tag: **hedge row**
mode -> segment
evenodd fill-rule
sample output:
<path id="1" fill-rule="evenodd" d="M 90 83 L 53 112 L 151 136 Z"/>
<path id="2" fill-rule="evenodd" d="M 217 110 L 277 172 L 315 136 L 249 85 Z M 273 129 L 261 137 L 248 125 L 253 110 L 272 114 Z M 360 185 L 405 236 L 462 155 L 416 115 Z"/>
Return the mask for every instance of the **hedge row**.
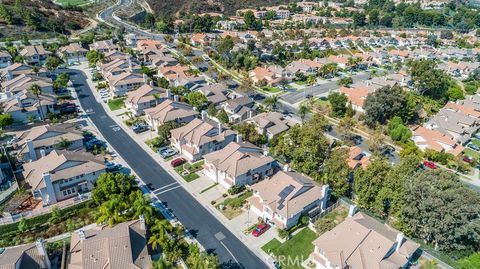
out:
<path id="1" fill-rule="evenodd" d="M 49 213 L 31 218 L 24 219 L 27 225 L 30 229 L 36 229 L 41 226 L 47 224 L 50 218 L 52 213 Z M 60 221 L 65 220 L 74 215 L 76 211 L 85 207 L 86 207 L 86 201 L 78 204 L 64 209 L 60 209 Z M 0 226 L 0 234 L 4 236 L 8 235 L 14 232 L 18 232 L 18 226 L 19 222 L 14 223 Z"/>

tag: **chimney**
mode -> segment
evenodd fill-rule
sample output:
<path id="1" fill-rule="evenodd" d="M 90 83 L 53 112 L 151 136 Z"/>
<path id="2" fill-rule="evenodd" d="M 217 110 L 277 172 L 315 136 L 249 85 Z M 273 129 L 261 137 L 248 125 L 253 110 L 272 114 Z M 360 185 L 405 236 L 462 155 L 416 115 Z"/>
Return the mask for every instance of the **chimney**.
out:
<path id="1" fill-rule="evenodd" d="M 179 102 L 179 96 L 178 95 L 174 95 L 174 100 L 175 102 Z"/>
<path id="2" fill-rule="evenodd" d="M 220 135 L 222 131 L 222 124 L 219 122 L 217 126 L 218 126 L 218 135 Z"/>
<path id="3" fill-rule="evenodd" d="M 325 210 L 327 208 L 327 204 L 330 197 L 330 189 L 329 185 L 323 185 L 321 190 L 322 196 L 321 205 L 320 205 L 322 210 Z"/>
<path id="4" fill-rule="evenodd" d="M 83 229 L 79 229 L 81 230 L 78 230 L 78 235 L 81 241 L 85 240 L 86 238 L 85 231 Z"/>
<path id="5" fill-rule="evenodd" d="M 150 86 L 153 87 L 154 87 L 154 82 L 152 79 L 149 83 Z"/>
<path id="6" fill-rule="evenodd" d="M 144 231 L 146 230 L 145 220 L 144 215 L 140 215 L 139 218 L 140 225 L 140 229 Z"/>
<path id="7" fill-rule="evenodd" d="M 288 172 L 290 171 L 289 165 L 287 164 L 286 163 L 283 167 L 283 171 Z"/>
<path id="8" fill-rule="evenodd" d="M 46 193 L 44 197 L 41 198 L 47 198 L 42 202 L 47 205 L 56 203 L 57 201 L 54 188 L 52 183 L 51 174 L 49 172 L 43 173 L 42 177 L 46 188 Z"/>
<path id="9" fill-rule="evenodd" d="M 170 89 L 166 89 L 166 95 L 167 99 L 171 99 L 171 94 Z"/>
<path id="10" fill-rule="evenodd" d="M 253 116 L 253 112 L 254 111 L 250 110 L 248 112 L 248 118 L 252 118 Z"/>
<path id="11" fill-rule="evenodd" d="M 7 80 L 12 80 L 13 79 L 13 75 L 11 70 L 7 70 Z"/>
<path id="12" fill-rule="evenodd" d="M 353 205 L 350 205 L 348 215 L 349 217 L 353 217 L 355 214 L 357 209 L 355 205 L 351 204 Z"/>
<path id="13" fill-rule="evenodd" d="M 148 76 L 145 74 L 143 74 L 143 77 L 144 83 L 147 83 Z"/>
<path id="14" fill-rule="evenodd" d="M 398 251 L 399 249 L 402 245 L 404 238 L 404 234 L 402 233 L 398 233 L 396 237 L 396 247 L 395 251 L 399 252 Z"/>
<path id="15" fill-rule="evenodd" d="M 263 155 L 268 157 L 269 156 L 269 152 L 268 149 L 264 149 L 263 151 Z"/>
<path id="16" fill-rule="evenodd" d="M 242 143 L 242 136 L 239 134 L 237 134 L 236 139 L 237 144 L 238 143 Z"/>
<path id="17" fill-rule="evenodd" d="M 16 96 L 15 99 L 16 97 L 16 102 L 21 106 L 19 107 L 23 107 L 22 104 L 20 96 Z"/>
<path id="18" fill-rule="evenodd" d="M 51 264 L 48 255 L 45 245 L 45 241 L 44 240 L 40 238 L 41 239 L 36 240 L 35 245 L 38 252 L 40 256 L 42 256 L 44 260 L 45 265 L 44 263 L 45 268 L 49 269 L 51 268 Z M 44 268 L 43 266 L 42 268 Z"/>
<path id="19" fill-rule="evenodd" d="M 7 63 L 8 66 L 12 65 L 12 61 L 10 59 Z"/>
<path id="20" fill-rule="evenodd" d="M 201 119 L 205 121 L 207 118 L 207 112 L 204 110 L 202 110 L 201 113 Z"/>
<path id="21" fill-rule="evenodd" d="M 28 140 L 27 138 L 26 143 L 29 153 L 30 158 L 32 161 L 36 161 L 37 159 L 37 158 L 34 146 L 33 147 L 33 143 L 29 138 Z"/>
<path id="22" fill-rule="evenodd" d="M 44 149 L 42 149 L 40 150 L 41 158 L 44 158 L 46 155 L 46 153 Z"/>

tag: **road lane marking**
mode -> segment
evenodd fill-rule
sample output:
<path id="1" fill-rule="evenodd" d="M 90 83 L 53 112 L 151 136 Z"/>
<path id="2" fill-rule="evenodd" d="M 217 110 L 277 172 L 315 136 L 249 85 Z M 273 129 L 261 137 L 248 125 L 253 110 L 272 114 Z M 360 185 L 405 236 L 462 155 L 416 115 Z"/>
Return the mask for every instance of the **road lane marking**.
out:
<path id="1" fill-rule="evenodd" d="M 183 186 L 179 185 L 168 189 L 166 189 L 160 192 L 154 194 L 156 195 L 157 195 L 157 196 L 173 190 L 179 188 Z"/>
<path id="2" fill-rule="evenodd" d="M 232 257 L 238 265 L 239 264 L 240 264 L 238 260 L 237 259 L 225 244 L 221 241 L 220 242 L 220 243 L 227 251 Z"/>
<path id="3" fill-rule="evenodd" d="M 165 185 L 165 186 L 160 187 L 152 192 L 154 192 L 154 193 L 158 191 L 166 188 L 176 184 L 180 184 L 177 182 L 173 182 L 173 183 Z"/>

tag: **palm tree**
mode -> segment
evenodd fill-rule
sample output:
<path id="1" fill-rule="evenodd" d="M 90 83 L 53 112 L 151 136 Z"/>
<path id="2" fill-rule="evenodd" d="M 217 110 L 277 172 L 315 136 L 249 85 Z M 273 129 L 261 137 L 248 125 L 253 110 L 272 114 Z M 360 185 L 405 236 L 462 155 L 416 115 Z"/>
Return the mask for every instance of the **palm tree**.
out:
<path id="1" fill-rule="evenodd" d="M 265 99 L 264 104 L 270 109 L 275 111 L 277 103 L 278 103 L 278 97 L 276 95 L 272 95 L 274 96 L 271 96 Z"/>
<path id="2" fill-rule="evenodd" d="M 40 116 L 42 121 L 46 120 L 45 119 L 44 114 L 43 116 L 43 111 L 41 103 L 40 97 L 39 97 L 42 92 L 42 90 L 40 86 L 36 84 L 33 84 L 29 87 L 29 91 L 36 96 L 39 104 Z"/>
<path id="3" fill-rule="evenodd" d="M 120 223 L 126 221 L 126 217 L 123 213 L 128 207 L 128 206 L 123 196 L 119 195 L 114 195 L 110 200 L 105 202 L 99 207 L 99 211 L 97 215 L 97 219 L 96 221 L 98 224 L 103 223 L 107 223 L 110 227 L 117 223 Z"/>
<path id="4" fill-rule="evenodd" d="M 306 105 L 302 104 L 299 108 L 298 113 L 302 121 L 303 124 L 304 120 L 304 119 L 306 115 L 308 112 L 308 107 Z"/>
<path id="5" fill-rule="evenodd" d="M 168 269 L 173 268 L 173 267 L 171 263 L 167 261 L 163 258 L 163 257 L 158 260 L 152 263 L 152 269 Z"/>
<path id="6" fill-rule="evenodd" d="M 133 218 L 137 218 L 141 215 L 143 215 L 147 223 L 148 223 L 152 220 L 153 214 L 154 213 L 153 209 L 150 205 L 150 201 L 151 202 L 149 197 L 143 195 L 143 193 L 139 190 L 136 191 L 130 194 L 130 203 L 132 206 L 133 214 Z"/>
<path id="7" fill-rule="evenodd" d="M 161 219 L 163 220 L 157 220 L 153 226 L 151 228 L 152 234 L 147 242 L 151 245 L 152 249 L 156 249 L 160 246 L 166 245 L 165 244 L 169 237 L 168 233 L 173 231 L 173 226 L 165 219 Z"/>
<path id="8" fill-rule="evenodd" d="M 69 146 L 73 143 L 65 138 L 61 137 L 58 141 L 57 143 L 57 147 L 60 149 L 65 149 L 69 147 Z"/>

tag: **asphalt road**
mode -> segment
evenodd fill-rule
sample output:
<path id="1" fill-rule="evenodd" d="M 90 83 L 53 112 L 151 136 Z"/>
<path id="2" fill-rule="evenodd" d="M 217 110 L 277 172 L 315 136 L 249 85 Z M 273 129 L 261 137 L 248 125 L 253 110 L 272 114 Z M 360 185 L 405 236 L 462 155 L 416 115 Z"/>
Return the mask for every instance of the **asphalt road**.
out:
<path id="1" fill-rule="evenodd" d="M 290 93 L 285 94 L 281 96 L 281 100 L 282 99 L 291 104 L 294 104 L 304 100 L 306 95 L 317 96 L 327 93 L 332 90 L 339 88 L 336 81 L 331 81 L 326 83 L 313 86 L 300 90 L 296 90 Z M 353 75 L 352 78 L 354 83 L 366 80 L 370 78 L 370 74 L 366 72 L 364 72 L 357 74 Z"/>
<path id="2" fill-rule="evenodd" d="M 83 72 L 75 70 L 69 70 L 70 77 L 75 87 L 82 107 L 105 138 L 115 150 L 147 185 L 154 190 L 161 189 L 159 199 L 165 202 L 181 222 L 203 246 L 207 251 L 216 253 L 225 268 L 267 268 L 266 264 L 254 254 L 219 221 L 185 190 L 177 184 L 175 179 L 169 174 L 123 130 L 109 116 L 105 111 L 102 105 L 97 102 L 86 82 L 86 77 Z M 172 185 L 178 188 L 167 188 Z M 165 192 L 162 190 L 170 190 Z"/>

